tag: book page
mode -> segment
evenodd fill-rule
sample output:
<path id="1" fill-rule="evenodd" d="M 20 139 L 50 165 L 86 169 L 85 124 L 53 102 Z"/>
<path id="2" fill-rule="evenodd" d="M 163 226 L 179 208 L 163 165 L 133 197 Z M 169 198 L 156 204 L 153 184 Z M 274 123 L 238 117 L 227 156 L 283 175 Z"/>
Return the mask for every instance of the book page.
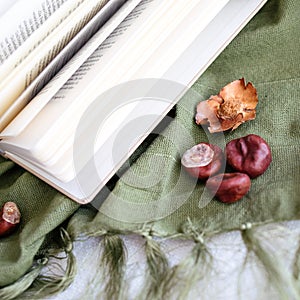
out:
<path id="1" fill-rule="evenodd" d="M 95 0 L 78 0 L 77 4 L 80 4 L 66 19 L 47 36 L 47 38 L 42 41 L 37 48 L 33 49 L 27 57 L 18 65 L 12 71 L 0 84 L 0 116 L 1 116 L 34 79 L 64 47 L 80 30 L 103 6 L 108 0 L 98 0 L 96 3 Z"/>
<path id="2" fill-rule="evenodd" d="M 171 1 L 167 1 L 162 4 L 155 0 L 142 2 L 128 19 L 127 18 L 111 37 L 91 56 L 67 83 L 43 109 L 28 127 L 24 133 L 17 139 L 22 145 L 24 151 L 22 155 L 31 156 L 41 163 L 46 163 L 58 150 L 68 146 L 82 113 L 95 98 L 94 97 L 100 92 L 99 87 L 104 91 L 115 84 L 124 81 L 129 80 L 136 71 L 143 66 L 152 53 L 149 49 L 156 50 L 167 36 L 173 32 L 181 23 L 197 6 L 201 7 L 202 15 L 198 20 L 203 19 L 207 23 L 212 17 L 209 13 L 216 3 L 222 3 L 221 7 L 213 9 L 215 15 L 227 2 L 202 0 L 200 4 L 199 1 L 191 1 L 187 7 L 183 0 L 174 6 Z M 49 145 L 50 139 L 55 139 L 56 143 Z M 126 32 L 121 35 L 118 33 L 126 27 Z M 147 69 L 144 69 L 144 75 L 147 75 Z M 149 17 L 146 23 L 144 17 Z M 210 16 L 205 19 L 206 13 Z M 160 32 L 163 27 L 165 32 Z M 95 83 L 101 81 L 101 85 Z M 33 100 L 28 107 L 35 101 Z M 139 15 L 141 19 L 136 18 Z"/>
<path id="3" fill-rule="evenodd" d="M 1 29 L 0 34 L 0 66 L 37 30 L 53 15 L 60 9 L 61 10 L 63 5 L 67 0 L 56 0 L 52 1 L 48 0 L 34 0 L 28 1 L 16 0 L 14 1 L 7 1 L 7 4 L 1 2 L 1 8 L 3 11 L 0 20 L 0 25 Z M 40 38 L 44 37 L 40 32 Z M 24 51 L 23 56 L 27 55 Z M 49 26 L 47 30 L 52 29 Z M 1 67 L 1 73 L 3 72 Z M 68 0 L 69 2 L 73 1 Z"/>
<path id="4" fill-rule="evenodd" d="M 11 9 L 18 0 L 3 0 L 1 1 L 0 12 L 0 17 L 2 17 L 7 11 Z"/>
<path id="5" fill-rule="evenodd" d="M 0 137 L 9 137 L 18 135 L 33 119 L 75 72 L 99 46 L 116 28 L 129 14 L 138 4 L 142 0 L 129 0 L 123 4 L 124 1 L 116 0 L 110 0 L 104 8 L 89 22 L 88 26 L 85 26 L 81 31 L 68 45 L 31 84 L 0 118 Z M 34 94 L 38 92 L 45 79 L 43 77 L 45 72 L 51 72 L 54 65 L 58 64 L 60 59 L 65 59 L 65 55 L 64 52 L 69 52 L 73 45 L 77 47 L 80 42 L 78 39 L 82 39 L 81 34 L 86 38 L 89 34 L 85 31 L 90 31 L 96 27 L 98 27 L 100 22 L 105 14 L 112 15 L 117 8 L 118 10 L 89 40 L 84 47 L 79 50 L 75 55 L 62 69 L 46 86 L 41 93 L 35 97 L 34 101 L 27 107 L 25 107 Z M 1 132 L 21 110 L 22 110 L 18 117 L 11 125 L 6 128 L 5 132 Z M 50 71 L 47 70 L 51 67 Z"/>
<path id="6" fill-rule="evenodd" d="M 43 124 L 42 136 L 46 134 L 49 128 L 49 123 L 54 121 L 53 125 L 56 126 L 64 119 L 64 115 L 72 114 L 71 109 L 68 113 L 66 107 L 71 106 L 76 107 L 76 101 L 71 101 L 74 95 L 76 100 L 89 89 L 92 83 L 94 84 L 96 74 L 101 70 L 102 76 L 105 71 L 110 69 L 114 61 L 114 57 L 119 57 L 130 44 L 132 48 L 135 44 L 135 40 L 144 35 L 143 28 L 150 28 L 156 20 L 153 16 L 161 17 L 172 5 L 172 1 L 166 1 L 168 5 L 164 5 L 159 0 L 143 0 L 136 8 L 121 24 L 112 34 L 83 64 L 74 74 L 54 97 L 45 106 L 26 128 L 26 134 L 30 131 L 31 126 L 35 127 L 34 123 L 44 119 Z M 41 103 L 34 98 L 25 109 L 28 115 L 32 111 L 34 112 Z M 22 117 L 22 111 L 19 116 L 3 131 L 4 137 L 14 124 L 18 117 Z M 18 141 L 26 142 L 25 131 L 17 137 Z M 32 137 L 31 141 L 35 144 L 34 140 L 41 132 L 34 131 Z M 29 150 L 31 142 L 23 148 Z M 56 101 L 62 97 L 67 101 Z M 25 149 L 23 154 L 28 157 Z M 100 60 L 102 65 L 96 64 Z M 81 85 L 76 84 L 80 80 Z M 51 113 L 52 108 L 56 111 Z M 67 93 L 68 97 L 62 95 Z M 161 9 L 163 5 L 166 9 Z M 11 142 L 15 139 L 10 139 Z"/>
<path id="7" fill-rule="evenodd" d="M 192 43 L 199 33 L 192 28 L 198 28 L 201 32 L 219 11 L 211 0 L 210 5 L 203 9 L 203 2 L 194 6 L 182 20 L 177 16 L 178 23 L 176 28 L 172 28 L 167 35 L 168 30 L 167 26 L 164 27 L 166 36 L 160 36 L 156 41 L 152 54 L 131 78 L 133 79 L 148 78 L 165 78 L 164 73 L 169 69 L 185 50 L 187 46 Z M 101 168 L 106 165 L 109 160 L 113 165 L 114 161 L 112 155 L 112 151 L 104 152 L 103 149 L 109 147 L 119 133 L 122 127 L 132 115 L 136 117 L 143 111 L 145 115 L 149 116 L 150 110 L 147 106 L 150 98 L 152 86 L 141 92 L 139 96 L 147 97 L 147 102 L 140 99 L 129 103 L 125 105 L 118 104 L 117 100 L 114 105 L 111 98 L 109 103 L 103 103 L 103 106 L 97 105 L 97 115 L 95 119 L 103 119 L 102 125 L 97 134 L 97 138 L 94 142 L 94 152 L 99 152 L 99 156 L 95 159 Z M 56 161 L 46 161 L 44 165 L 49 172 L 62 180 L 67 181 L 76 176 L 75 171 L 86 166 L 88 162 L 83 159 L 81 161 L 82 165 L 80 167 L 77 159 L 76 170 L 72 168 L 72 158 L 74 154 L 73 144 L 74 142 L 74 135 L 70 139 L 66 139 L 55 154 Z M 156 102 L 153 111 L 167 111 L 178 100 L 179 92 L 174 90 L 174 98 L 169 90 L 170 102 L 166 99 Z M 86 133 L 91 131 L 87 123 L 85 128 L 81 123 L 81 127 L 82 136 L 80 137 L 77 131 L 75 137 L 83 141 L 80 151 L 75 152 L 82 158 L 90 150 L 84 146 L 89 143 L 84 143 Z M 125 98 L 129 92 L 132 96 L 133 92 L 129 88 L 121 91 L 115 89 L 115 93 L 114 97 Z M 141 137 L 139 134 L 136 140 L 132 141 L 132 145 L 136 145 Z M 228 0 L 217 0 L 225 6 Z M 89 116 L 93 121 L 93 115 Z M 60 168 L 63 164 L 65 169 Z M 182 10 L 181 16 L 185 14 Z M 102 178 L 105 172 L 101 173 Z M 190 35 L 185 33 L 190 31 Z M 153 83 L 157 82 L 153 79 Z M 148 39 L 151 36 L 147 35 Z M 143 52 L 144 56 L 147 53 Z"/>

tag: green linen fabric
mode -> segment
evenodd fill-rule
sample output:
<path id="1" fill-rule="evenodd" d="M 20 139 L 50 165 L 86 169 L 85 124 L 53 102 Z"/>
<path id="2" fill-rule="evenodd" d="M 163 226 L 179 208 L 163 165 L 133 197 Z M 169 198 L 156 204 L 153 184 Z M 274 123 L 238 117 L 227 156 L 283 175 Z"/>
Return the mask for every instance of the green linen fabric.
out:
<path id="1" fill-rule="evenodd" d="M 51 249 L 61 247 L 60 236 L 56 228 L 65 224 L 72 240 L 85 233 L 92 235 L 109 233 L 144 232 L 148 225 L 153 236 L 171 236 L 183 232 L 187 219 L 202 232 L 224 232 L 239 228 L 244 224 L 277 221 L 295 220 L 300 218 L 300 159 L 299 105 L 300 93 L 299 75 L 300 65 L 300 22 L 299 18 L 300 4 L 299 0 L 270 0 L 196 82 L 192 88 L 195 94 L 187 93 L 177 106 L 176 117 L 167 127 L 145 150 L 120 179 L 101 207 L 97 214 L 87 206 L 81 207 L 9 161 L 0 158 L 0 204 L 12 200 L 18 204 L 22 213 L 22 222 L 20 228 L 10 237 L 0 239 L 0 286 L 5 286 L 15 281 L 28 271 L 37 257 Z M 257 89 L 259 100 L 256 119 L 242 125 L 236 130 L 217 137 L 223 144 L 233 139 L 252 133 L 262 136 L 269 144 L 272 150 L 273 160 L 265 174 L 253 180 L 250 192 L 239 202 L 229 205 L 221 203 L 214 199 L 206 202 L 205 183 L 195 182 L 181 169 L 180 158 L 182 152 L 197 143 L 215 139 L 194 123 L 195 106 L 201 100 L 205 100 L 212 94 L 216 94 L 225 84 L 243 77 L 254 84 Z M 149 242 L 151 254 L 160 252 Z M 137 178 L 142 178 L 141 183 L 137 183 Z M 186 132 L 188 137 L 179 133 Z"/>

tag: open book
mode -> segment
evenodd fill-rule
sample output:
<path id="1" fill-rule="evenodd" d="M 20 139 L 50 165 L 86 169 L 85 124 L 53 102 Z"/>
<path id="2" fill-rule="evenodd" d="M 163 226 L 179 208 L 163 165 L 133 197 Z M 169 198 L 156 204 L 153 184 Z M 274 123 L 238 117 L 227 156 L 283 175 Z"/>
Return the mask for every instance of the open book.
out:
<path id="1" fill-rule="evenodd" d="M 0 37 L 0 154 L 14 161 L 79 203 L 89 203 L 119 168 L 209 65 L 264 4 L 267 0 L 165 0 L 36 0 L 28 2 L 17 0 L 2 13 L 0 21 L 2 30 Z M 12 26 L 5 26 L 9 21 Z"/>

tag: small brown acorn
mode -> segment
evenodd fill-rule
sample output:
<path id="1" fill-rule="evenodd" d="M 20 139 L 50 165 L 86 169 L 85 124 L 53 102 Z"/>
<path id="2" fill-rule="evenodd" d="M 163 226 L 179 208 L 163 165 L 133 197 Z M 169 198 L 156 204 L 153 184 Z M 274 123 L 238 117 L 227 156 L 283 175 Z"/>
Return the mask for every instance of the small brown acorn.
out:
<path id="1" fill-rule="evenodd" d="M 8 235 L 12 233 L 16 228 L 20 222 L 21 215 L 19 210 L 17 206 L 14 202 L 6 202 L 2 207 L 0 211 L 0 237 L 3 237 Z"/>

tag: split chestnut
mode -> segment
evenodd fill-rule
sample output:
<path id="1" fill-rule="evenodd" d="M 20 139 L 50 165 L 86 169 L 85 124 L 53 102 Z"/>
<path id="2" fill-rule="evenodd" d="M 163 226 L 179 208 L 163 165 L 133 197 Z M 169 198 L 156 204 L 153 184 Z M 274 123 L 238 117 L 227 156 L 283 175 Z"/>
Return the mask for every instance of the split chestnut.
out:
<path id="1" fill-rule="evenodd" d="M 16 228 L 20 222 L 20 216 L 21 218 L 20 212 L 17 206 L 14 202 L 6 202 L 2 207 L 0 211 L 0 237 L 3 237 L 8 235 L 12 233 Z"/>
<path id="2" fill-rule="evenodd" d="M 222 151 L 218 146 L 206 143 L 200 143 L 189 149 L 184 153 L 182 157 L 181 162 L 186 171 L 193 177 L 197 178 L 201 180 L 205 180 L 211 176 L 218 173 L 225 165 L 225 160 L 224 155 Z"/>

